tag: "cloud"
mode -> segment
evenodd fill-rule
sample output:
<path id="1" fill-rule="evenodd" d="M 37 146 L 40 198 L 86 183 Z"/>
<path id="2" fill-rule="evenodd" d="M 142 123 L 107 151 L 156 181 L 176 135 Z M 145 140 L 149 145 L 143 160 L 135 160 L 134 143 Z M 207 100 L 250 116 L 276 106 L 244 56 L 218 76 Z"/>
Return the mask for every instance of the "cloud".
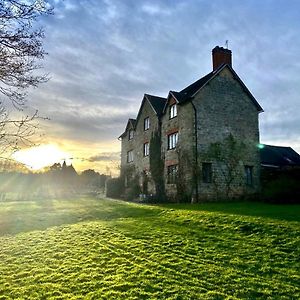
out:
<path id="1" fill-rule="evenodd" d="M 142 5 L 141 10 L 146 13 L 152 16 L 162 15 L 163 16 L 167 16 L 172 14 L 171 9 L 169 9 L 166 7 L 160 5 L 156 3 L 152 3 L 146 3 Z"/>
<path id="2" fill-rule="evenodd" d="M 94 156 L 89 157 L 87 160 L 91 162 L 108 161 L 113 161 L 120 160 L 120 152 L 103 152 Z"/>
<path id="3" fill-rule="evenodd" d="M 144 93 L 154 94 L 165 97 L 169 90 L 179 90 L 211 71 L 211 49 L 217 45 L 224 46 L 225 40 L 229 40 L 229 47 L 233 52 L 233 67 L 266 111 L 260 116 L 261 132 L 261 140 L 275 141 L 284 136 L 296 140 L 299 135 L 300 118 L 297 113 L 300 109 L 299 95 L 300 91 L 300 62 L 299 58 L 300 38 L 298 31 L 300 24 L 300 13 L 298 1 L 290 1 L 288 7 L 280 1 L 272 1 L 272 11 L 269 2 L 253 1 L 247 3 L 231 0 L 226 2 L 220 1 L 117 1 L 76 0 L 60 1 L 56 0 L 54 4 L 56 15 L 41 19 L 46 30 L 45 49 L 50 53 L 45 62 L 45 72 L 50 72 L 51 80 L 30 93 L 29 103 L 52 120 L 46 124 L 48 135 L 77 143 L 90 143 L 97 141 L 112 142 L 122 133 L 129 117 L 135 118 Z"/>
<path id="4" fill-rule="evenodd" d="M 121 127 L 125 127 L 124 122 L 130 114 L 126 109 L 122 110 L 107 106 L 93 105 L 87 106 L 83 103 L 74 103 L 66 104 L 65 102 L 63 111 L 60 111 L 58 106 L 55 111 L 48 112 L 48 116 L 50 116 L 51 120 L 46 122 L 45 126 L 57 136 L 65 140 L 72 140 L 86 142 L 93 142 L 96 140 L 103 142 L 115 139 L 120 135 L 119 128 Z"/>

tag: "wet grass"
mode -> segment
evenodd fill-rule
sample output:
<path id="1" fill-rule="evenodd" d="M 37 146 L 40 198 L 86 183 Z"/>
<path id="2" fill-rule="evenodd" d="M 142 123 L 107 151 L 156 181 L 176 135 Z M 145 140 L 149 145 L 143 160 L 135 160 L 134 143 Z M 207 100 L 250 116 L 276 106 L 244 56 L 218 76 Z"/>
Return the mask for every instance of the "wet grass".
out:
<path id="1" fill-rule="evenodd" d="M 16 202 L 0 203 L 0 299 L 300 299 L 300 265 L 299 261 L 300 245 L 300 206 L 273 206 L 257 203 L 236 203 L 152 206 L 133 204 L 113 200 L 80 199 Z"/>

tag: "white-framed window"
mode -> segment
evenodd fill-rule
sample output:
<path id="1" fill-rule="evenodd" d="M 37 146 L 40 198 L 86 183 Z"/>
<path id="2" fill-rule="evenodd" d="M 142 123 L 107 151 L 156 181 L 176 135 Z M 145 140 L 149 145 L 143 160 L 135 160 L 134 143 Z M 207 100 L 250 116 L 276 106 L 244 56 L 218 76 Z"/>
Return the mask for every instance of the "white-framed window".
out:
<path id="1" fill-rule="evenodd" d="M 177 104 L 174 104 L 170 106 L 169 116 L 170 118 L 171 119 L 177 116 Z"/>
<path id="2" fill-rule="evenodd" d="M 134 130 L 132 129 L 130 129 L 128 134 L 128 138 L 129 140 L 133 139 L 134 135 Z"/>
<path id="3" fill-rule="evenodd" d="M 175 184 L 177 179 L 178 167 L 177 163 L 176 165 L 171 165 L 167 167 L 167 183 L 170 184 Z"/>
<path id="4" fill-rule="evenodd" d="M 131 150 L 127 152 L 127 161 L 128 163 L 133 161 L 133 150 Z"/>
<path id="5" fill-rule="evenodd" d="M 149 142 L 145 142 L 147 143 L 144 143 L 143 148 L 144 157 L 149 156 Z"/>
<path id="6" fill-rule="evenodd" d="M 245 166 L 245 175 L 246 185 L 252 186 L 253 184 L 253 166 Z"/>
<path id="7" fill-rule="evenodd" d="M 146 117 L 144 120 L 144 130 L 148 130 L 150 127 L 150 121 L 149 117 Z"/>
<path id="8" fill-rule="evenodd" d="M 212 181 L 212 163 L 202 163 L 202 178 L 204 183 L 211 183 Z"/>
<path id="9" fill-rule="evenodd" d="M 173 149 L 175 149 L 178 141 L 178 132 L 174 132 L 176 133 L 173 133 L 169 135 L 168 136 L 168 150 Z"/>

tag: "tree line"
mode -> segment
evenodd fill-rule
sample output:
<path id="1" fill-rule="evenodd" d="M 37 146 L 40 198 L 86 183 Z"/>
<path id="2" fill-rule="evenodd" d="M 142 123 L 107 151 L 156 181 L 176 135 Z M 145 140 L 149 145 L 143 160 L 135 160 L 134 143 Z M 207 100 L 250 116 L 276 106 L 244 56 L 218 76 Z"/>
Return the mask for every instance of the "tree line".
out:
<path id="1" fill-rule="evenodd" d="M 90 194 L 95 195 L 104 193 L 106 180 L 111 177 L 105 174 L 101 174 L 92 169 L 85 170 L 79 174 L 76 171 L 72 165 L 67 166 L 65 162 L 63 164 L 57 163 L 53 164 L 46 172 L 38 173 L 9 170 L 0 172 L 0 199 L 3 200 L 9 199 L 22 200 L 40 199 L 58 197 L 71 197 L 75 195 L 81 195 Z"/>

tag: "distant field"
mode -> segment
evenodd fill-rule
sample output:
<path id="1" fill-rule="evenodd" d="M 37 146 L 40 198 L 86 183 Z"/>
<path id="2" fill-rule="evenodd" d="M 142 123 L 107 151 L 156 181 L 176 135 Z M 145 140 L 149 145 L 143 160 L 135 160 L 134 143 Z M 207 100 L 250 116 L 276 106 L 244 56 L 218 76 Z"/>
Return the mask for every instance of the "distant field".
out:
<path id="1" fill-rule="evenodd" d="M 285 206 L 254 203 L 236 203 L 150 206 L 134 204 L 113 200 L 82 198 L 83 199 L 13 202 L 0 202 L 0 299 L 300 299 L 300 205 Z"/>

